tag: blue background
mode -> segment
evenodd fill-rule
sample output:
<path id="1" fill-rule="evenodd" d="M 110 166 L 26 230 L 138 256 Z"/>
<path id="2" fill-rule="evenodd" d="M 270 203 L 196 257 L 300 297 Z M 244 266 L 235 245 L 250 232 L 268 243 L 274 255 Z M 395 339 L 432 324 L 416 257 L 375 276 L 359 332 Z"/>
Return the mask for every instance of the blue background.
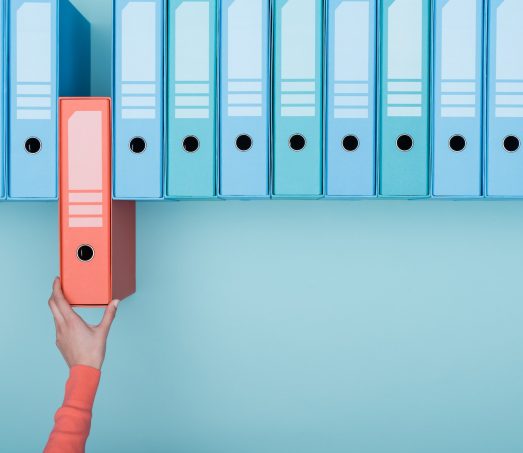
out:
<path id="1" fill-rule="evenodd" d="M 521 453 L 523 449 L 523 308 L 521 292 L 523 251 L 523 204 L 516 202 L 373 201 L 363 202 L 291 201 L 247 202 L 218 202 L 142 203 L 138 205 L 138 294 L 122 303 L 111 334 L 88 447 L 88 452 L 277 453 L 301 452 L 411 453 L 428 452 Z M 41 451 L 52 426 L 54 412 L 62 401 L 67 369 L 54 344 L 54 327 L 47 303 L 51 283 L 58 270 L 57 204 L 53 203 L 0 203 L 0 450 L 11 453 Z M 103 0 L 76 1 L 95 26 L 93 95 L 108 95 L 110 86 L 110 2 Z M 99 310 L 85 314 L 91 322 L 100 319 Z"/>

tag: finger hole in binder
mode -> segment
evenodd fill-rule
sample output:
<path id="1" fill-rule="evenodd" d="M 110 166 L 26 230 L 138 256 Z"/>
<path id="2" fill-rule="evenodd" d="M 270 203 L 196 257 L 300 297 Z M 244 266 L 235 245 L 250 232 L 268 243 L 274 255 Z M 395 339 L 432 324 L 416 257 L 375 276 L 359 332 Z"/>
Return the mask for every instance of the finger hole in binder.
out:
<path id="1" fill-rule="evenodd" d="M 461 135 L 453 135 L 449 140 L 449 147 L 452 151 L 456 152 L 460 152 L 464 150 L 466 147 L 466 139 Z"/>
<path id="2" fill-rule="evenodd" d="M 196 152 L 199 148 L 200 144 L 198 138 L 194 136 L 188 136 L 183 139 L 182 145 L 184 150 L 189 153 L 193 153 Z"/>
<path id="3" fill-rule="evenodd" d="M 35 154 L 39 152 L 41 150 L 42 146 L 41 141 L 36 137 L 29 137 L 25 142 L 24 147 L 27 152 L 31 154 Z"/>
<path id="4" fill-rule="evenodd" d="M 396 145 L 399 150 L 403 152 L 407 152 L 411 150 L 414 146 L 414 142 L 411 136 L 406 134 L 402 134 L 404 135 L 401 135 L 397 138 Z"/>
<path id="5" fill-rule="evenodd" d="M 304 136 L 300 134 L 295 134 L 290 137 L 289 142 L 289 146 L 293 151 L 298 152 L 304 149 L 306 145 L 306 140 Z"/>
<path id="6" fill-rule="evenodd" d="M 87 262 L 92 260 L 94 256 L 94 250 L 91 246 L 87 245 L 83 245 L 78 248 L 77 252 L 77 256 L 80 261 Z"/>
<path id="7" fill-rule="evenodd" d="M 505 138 L 503 142 L 503 146 L 506 151 L 511 153 L 515 152 L 519 149 L 520 145 L 520 141 L 518 137 L 511 135 L 506 137 Z"/>
<path id="8" fill-rule="evenodd" d="M 236 146 L 239 151 L 245 152 L 249 150 L 252 146 L 252 139 L 249 135 L 245 134 L 241 134 L 243 135 L 238 136 L 236 140 Z"/>
<path id="9" fill-rule="evenodd" d="M 138 154 L 144 152 L 147 146 L 146 141 L 141 137 L 135 137 L 130 141 L 129 146 L 130 149 L 133 153 Z"/>
<path id="10" fill-rule="evenodd" d="M 352 152 L 356 151 L 359 147 L 359 140 L 357 136 L 353 135 L 346 135 L 342 141 L 342 146 L 344 150 L 348 152 Z"/>

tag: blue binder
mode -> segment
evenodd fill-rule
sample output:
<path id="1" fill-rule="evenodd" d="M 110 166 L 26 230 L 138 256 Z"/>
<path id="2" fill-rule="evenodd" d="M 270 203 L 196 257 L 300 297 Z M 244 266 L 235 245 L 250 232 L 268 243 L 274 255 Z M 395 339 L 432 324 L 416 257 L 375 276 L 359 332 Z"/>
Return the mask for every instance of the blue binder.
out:
<path id="1" fill-rule="evenodd" d="M 327 76 L 326 167 L 326 196 L 331 197 L 367 197 L 376 195 L 375 146 L 376 34 L 376 0 L 328 0 L 327 37 Z"/>
<path id="2" fill-rule="evenodd" d="M 220 173 L 219 194 L 223 197 L 263 198 L 269 196 L 269 181 L 270 119 L 269 115 L 270 61 L 269 55 L 270 47 L 270 15 L 269 0 L 221 0 L 221 58 L 220 71 L 221 75 L 220 90 Z"/>
<path id="3" fill-rule="evenodd" d="M 483 128 L 482 107 L 483 77 L 483 0 L 435 0 L 434 64 L 433 155 L 433 171 L 432 192 L 435 197 L 479 197 L 482 193 Z"/>
<path id="4" fill-rule="evenodd" d="M 379 47 L 380 51 L 379 64 L 380 68 L 379 137 L 378 143 L 379 153 L 379 195 L 386 197 L 427 197 L 429 193 L 429 100 L 431 0 L 381 0 L 380 13 L 380 38 Z"/>
<path id="5" fill-rule="evenodd" d="M 317 198 L 323 195 L 323 132 L 322 122 L 323 36 L 323 14 L 324 4 L 322 0 L 275 0 L 273 4 L 274 65 L 273 144 L 273 185 L 272 192 L 274 197 Z"/>
<path id="6" fill-rule="evenodd" d="M 217 10 L 216 0 L 171 0 L 168 4 L 168 79 L 167 140 L 168 146 L 166 195 L 170 198 L 195 198 L 200 199 L 211 198 L 216 195 L 216 162 L 217 158 L 216 119 L 216 72 L 217 48 L 216 44 Z"/>
<path id="7" fill-rule="evenodd" d="M 0 1 L 0 36 L 2 36 L 0 51 L 0 82 L 1 86 L 0 93 L 0 199 L 5 199 L 6 195 L 6 151 L 7 145 L 6 141 L 7 115 L 7 101 L 6 90 L 7 78 L 6 74 L 7 70 L 7 54 L 6 50 L 7 42 L 5 38 L 6 26 L 6 8 L 5 1 Z"/>
<path id="8" fill-rule="evenodd" d="M 488 122 L 486 184 L 487 195 L 493 197 L 523 197 L 523 149 L 520 144 L 523 138 L 523 2 L 519 0 L 491 0 L 489 4 L 489 22 L 488 111 L 487 120 Z"/>
<path id="9" fill-rule="evenodd" d="M 114 136 L 113 155 L 113 195 L 115 199 L 160 199 L 163 194 L 163 115 L 164 1 L 160 0 L 114 0 L 114 29 L 113 132 Z"/>
<path id="10" fill-rule="evenodd" d="M 90 25 L 68 0 L 12 0 L 9 4 L 9 134 L 8 157 L 8 197 L 14 199 L 33 199 L 40 200 L 57 199 L 57 96 L 87 96 L 90 91 Z"/>

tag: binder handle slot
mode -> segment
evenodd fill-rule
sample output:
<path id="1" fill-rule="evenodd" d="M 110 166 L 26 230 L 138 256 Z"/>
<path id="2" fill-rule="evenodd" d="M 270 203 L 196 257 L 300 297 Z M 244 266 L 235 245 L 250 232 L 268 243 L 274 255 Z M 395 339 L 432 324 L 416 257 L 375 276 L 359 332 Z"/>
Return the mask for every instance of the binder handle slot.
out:
<path id="1" fill-rule="evenodd" d="M 503 146 L 506 151 L 510 153 L 515 153 L 513 152 L 519 151 L 518 150 L 520 146 L 520 141 L 518 137 L 513 135 L 508 135 L 510 136 L 505 137 L 503 141 Z"/>
<path id="2" fill-rule="evenodd" d="M 80 261 L 85 262 L 91 261 L 93 259 L 94 255 L 94 249 L 89 245 L 85 244 L 80 246 L 77 250 L 77 257 Z"/>
<path id="3" fill-rule="evenodd" d="M 132 152 L 136 154 L 140 154 L 144 152 L 147 148 L 147 144 L 143 137 L 133 137 L 129 143 L 129 148 Z"/>
<path id="4" fill-rule="evenodd" d="M 249 135 L 245 134 L 241 134 L 243 135 L 239 135 L 236 139 L 236 146 L 239 151 L 244 152 L 245 152 L 251 149 L 253 143 L 252 139 Z"/>
<path id="5" fill-rule="evenodd" d="M 199 150 L 200 144 L 199 140 L 196 136 L 190 135 L 192 136 L 188 136 L 183 139 L 182 144 L 184 150 L 189 153 L 193 153 Z"/>
<path id="6" fill-rule="evenodd" d="M 342 142 L 342 146 L 344 150 L 348 152 L 352 152 L 356 151 L 359 147 L 359 140 L 357 136 L 353 135 L 348 135 L 343 138 Z"/>
<path id="7" fill-rule="evenodd" d="M 42 144 L 40 140 L 36 137 L 29 137 L 25 142 L 24 147 L 26 151 L 30 154 L 34 154 L 38 153 L 41 149 L 42 148 Z"/>
<path id="8" fill-rule="evenodd" d="M 399 150 L 403 152 L 407 152 L 411 150 L 412 149 L 414 145 L 414 141 L 412 137 L 411 136 L 407 134 L 403 134 L 398 137 L 396 141 L 396 145 Z"/>
<path id="9" fill-rule="evenodd" d="M 288 141 L 289 146 L 293 151 L 297 152 L 301 151 L 305 148 L 306 144 L 306 140 L 304 136 L 300 134 L 293 134 L 289 139 L 289 143 Z"/>
<path id="10" fill-rule="evenodd" d="M 457 152 L 461 152 L 465 149 L 467 144 L 466 140 L 463 136 L 458 134 L 459 135 L 453 135 L 449 140 L 449 147 L 452 151 Z"/>

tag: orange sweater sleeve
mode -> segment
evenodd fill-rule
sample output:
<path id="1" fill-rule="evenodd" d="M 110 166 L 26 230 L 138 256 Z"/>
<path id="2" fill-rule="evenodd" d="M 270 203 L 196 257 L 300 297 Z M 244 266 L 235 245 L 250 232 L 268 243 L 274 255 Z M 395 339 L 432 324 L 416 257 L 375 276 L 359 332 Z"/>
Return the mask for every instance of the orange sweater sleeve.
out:
<path id="1" fill-rule="evenodd" d="M 62 407 L 58 409 L 55 415 L 55 424 L 43 453 L 79 453 L 85 451 L 85 444 L 89 434 L 91 423 L 92 409 L 100 378 L 100 371 L 94 368 L 87 366 L 79 365 L 71 368 L 69 378 L 66 384 L 64 401 Z"/>

